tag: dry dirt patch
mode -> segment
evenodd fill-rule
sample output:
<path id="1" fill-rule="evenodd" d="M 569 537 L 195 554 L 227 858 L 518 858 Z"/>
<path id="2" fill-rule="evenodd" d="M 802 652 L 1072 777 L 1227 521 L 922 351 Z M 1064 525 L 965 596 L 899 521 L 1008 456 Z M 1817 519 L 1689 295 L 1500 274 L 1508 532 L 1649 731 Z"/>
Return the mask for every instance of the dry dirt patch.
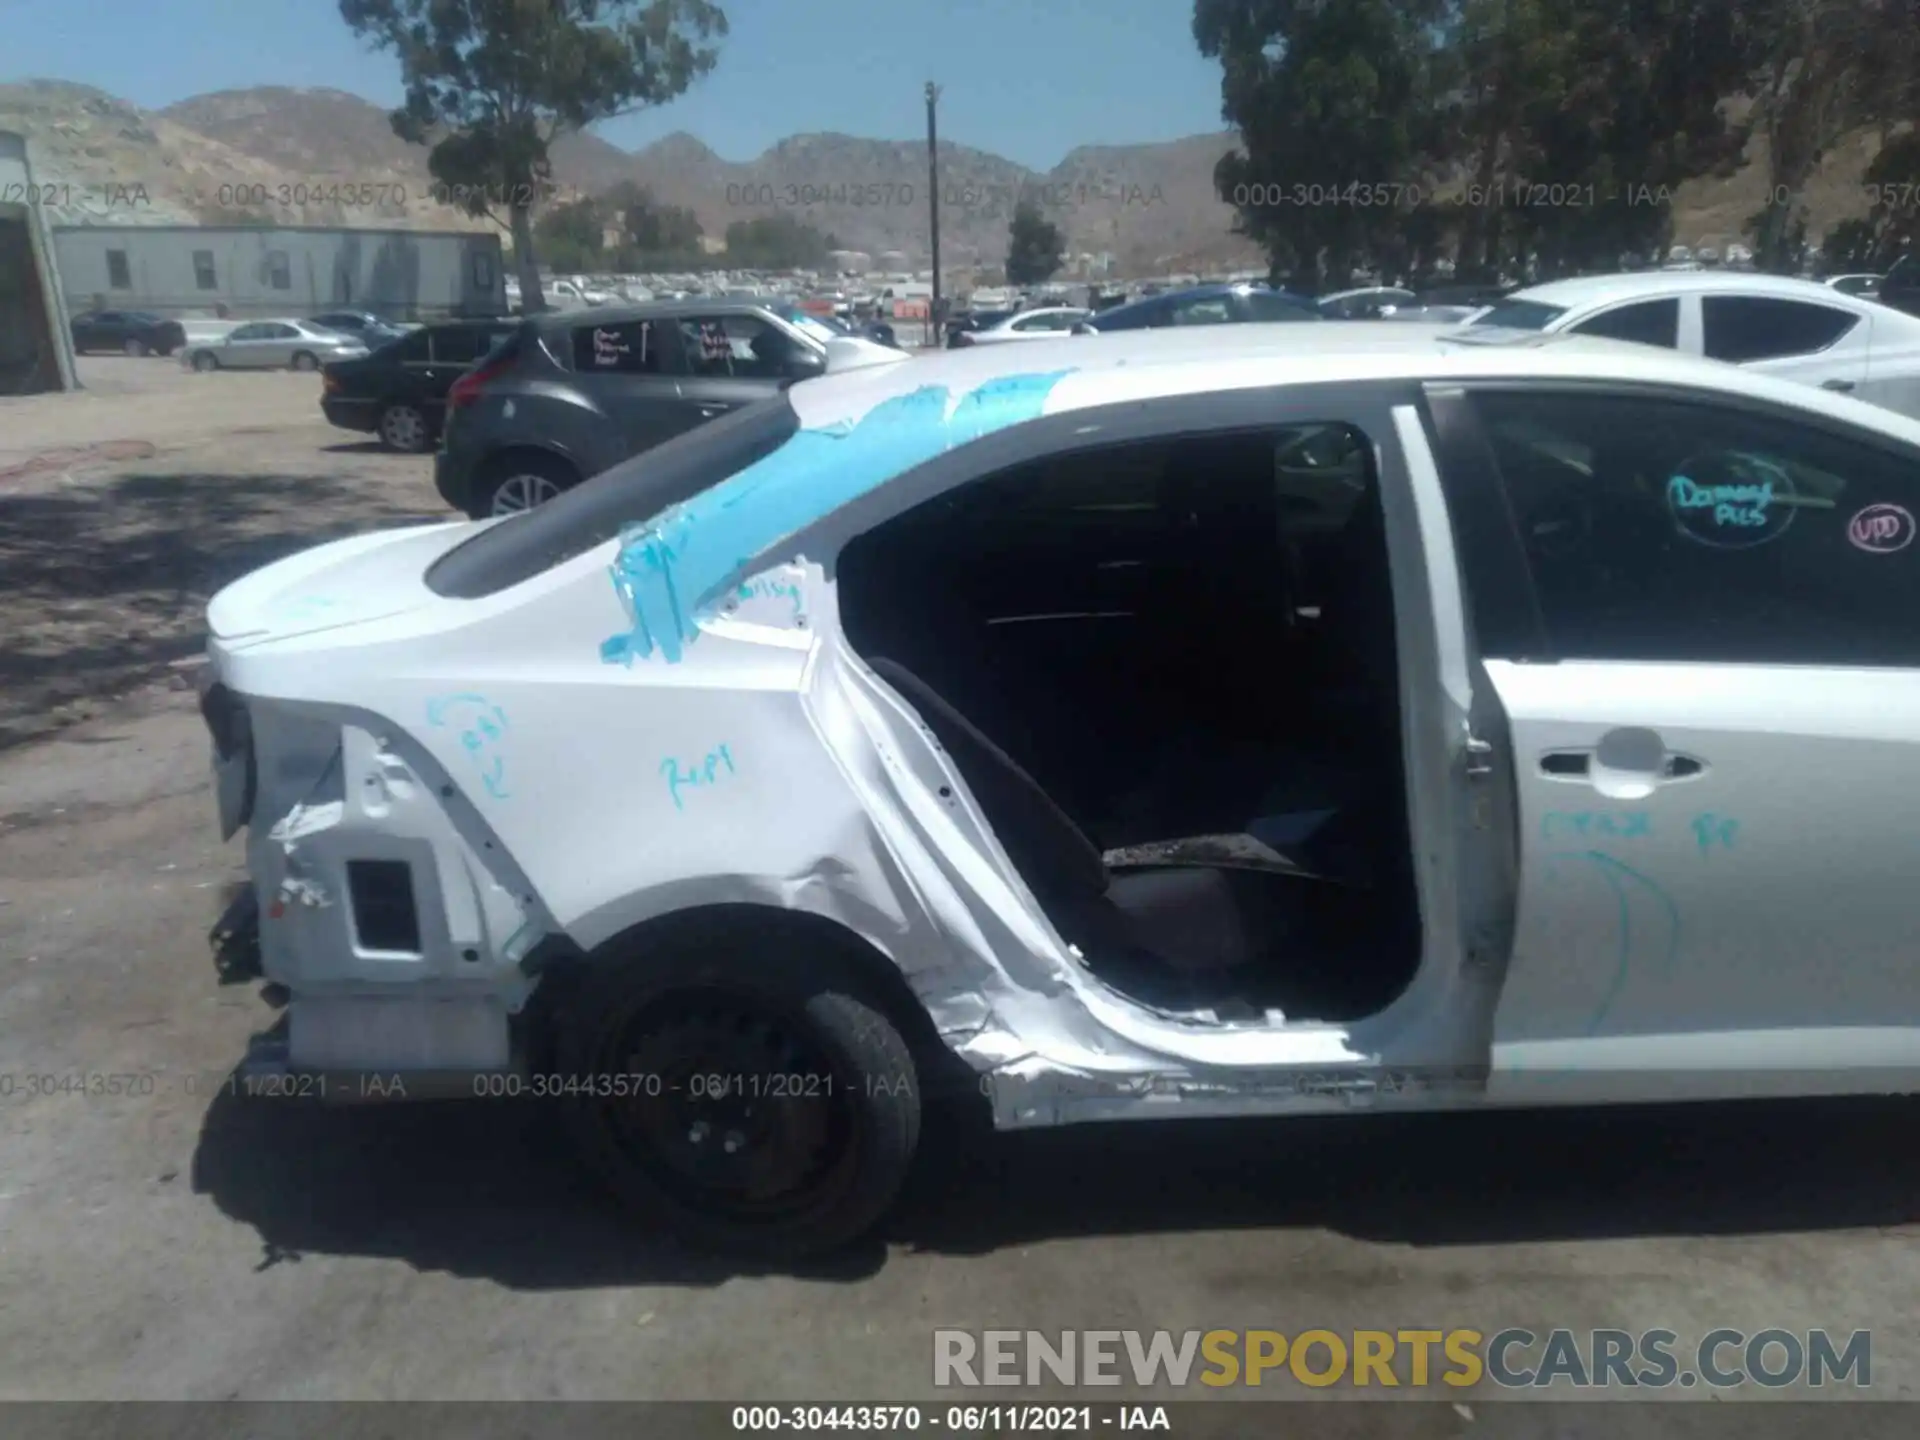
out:
<path id="1" fill-rule="evenodd" d="M 188 376 L 161 361 L 84 360 L 91 393 L 13 401 L 0 405 L 0 687 L 0 748 L 85 717 L 99 701 L 157 683 L 187 683 L 178 663 L 204 646 L 204 606 L 213 591 L 260 565 L 339 535 L 426 519 L 451 518 L 432 489 L 428 460 L 387 454 L 327 425 L 318 414 L 312 376 Z"/>

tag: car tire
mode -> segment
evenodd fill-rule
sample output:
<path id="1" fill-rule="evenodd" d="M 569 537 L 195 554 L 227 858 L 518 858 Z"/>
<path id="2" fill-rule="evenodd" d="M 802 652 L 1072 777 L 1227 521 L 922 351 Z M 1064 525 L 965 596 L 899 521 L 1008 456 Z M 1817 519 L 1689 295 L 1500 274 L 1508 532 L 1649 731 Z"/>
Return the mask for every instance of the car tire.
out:
<path id="1" fill-rule="evenodd" d="M 433 438 L 427 418 L 417 407 L 402 403 L 393 403 L 383 408 L 379 415 L 377 432 L 382 443 L 388 448 L 401 453 L 421 453 L 430 448 Z"/>
<path id="2" fill-rule="evenodd" d="M 202 351 L 195 354 L 192 361 L 192 367 L 196 372 L 208 373 L 220 368 L 220 363 L 217 357 L 208 351 Z"/>
<path id="3" fill-rule="evenodd" d="M 123 349 L 126 355 L 133 358 L 145 358 L 151 351 L 146 343 L 136 338 L 129 338 L 124 342 Z"/>
<path id="4" fill-rule="evenodd" d="M 295 371 L 304 372 L 311 372 L 319 369 L 319 362 L 316 356 L 309 352 L 301 351 L 296 353 L 291 357 L 290 368 Z"/>
<path id="5" fill-rule="evenodd" d="M 580 476 L 570 465 L 554 456 L 536 452 L 513 452 L 498 458 L 483 469 L 467 511 L 472 519 L 486 519 L 519 513 L 545 503 L 580 483 Z"/>
<path id="6" fill-rule="evenodd" d="M 909 1171 L 921 1129 L 921 1092 L 910 1047 L 856 971 L 830 952 L 784 951 L 775 964 L 754 936 L 738 931 L 689 936 L 689 942 L 602 960 L 580 976 L 557 1008 L 554 1056 L 570 1130 L 584 1160 L 632 1211 L 706 1252 L 789 1263 L 843 1248 L 866 1234 L 890 1209 Z"/>

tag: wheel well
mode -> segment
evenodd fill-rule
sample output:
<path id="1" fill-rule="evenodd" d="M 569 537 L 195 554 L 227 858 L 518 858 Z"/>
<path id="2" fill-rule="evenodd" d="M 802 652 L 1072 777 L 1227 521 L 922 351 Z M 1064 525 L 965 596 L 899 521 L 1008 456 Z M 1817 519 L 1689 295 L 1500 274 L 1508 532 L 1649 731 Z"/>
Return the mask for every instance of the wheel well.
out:
<path id="1" fill-rule="evenodd" d="M 547 1018 L 590 968 L 608 964 L 644 964 L 649 952 L 707 946 L 745 937 L 777 958 L 785 950 L 805 949 L 813 959 L 827 961 L 843 973 L 847 984 L 891 1021 L 911 1049 L 923 1089 L 930 1094 L 979 1093 L 973 1070 L 947 1047 L 928 1012 L 896 965 L 864 937 L 833 920 L 806 912 L 755 904 L 723 904 L 678 911 L 646 920 L 609 939 L 594 951 L 558 960 L 544 970 L 529 1008 L 528 1053 L 536 1074 L 545 1062 L 551 1034 Z"/>
<path id="2" fill-rule="evenodd" d="M 511 466 L 537 463 L 546 468 L 564 467 L 577 478 L 581 473 L 579 467 L 567 457 L 547 448 L 529 445 L 512 445 L 493 452 L 485 460 L 478 469 L 478 476 L 484 481 L 499 479 Z"/>

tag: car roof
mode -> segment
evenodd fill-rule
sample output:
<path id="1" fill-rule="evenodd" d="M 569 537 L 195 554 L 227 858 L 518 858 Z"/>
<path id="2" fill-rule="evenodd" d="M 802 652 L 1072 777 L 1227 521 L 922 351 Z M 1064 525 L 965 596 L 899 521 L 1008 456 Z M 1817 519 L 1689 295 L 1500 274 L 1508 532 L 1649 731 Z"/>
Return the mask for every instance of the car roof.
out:
<path id="1" fill-rule="evenodd" d="M 1680 271 L 1633 272 L 1559 280 L 1511 292 L 1504 299 L 1539 303 L 1572 310 L 1622 300 L 1696 294 L 1742 294 L 1833 303 L 1833 288 L 1820 282 L 1765 274 L 1733 271 L 1696 270 Z"/>
<path id="2" fill-rule="evenodd" d="M 1309 309 L 1317 308 L 1317 302 L 1302 295 L 1251 282 L 1218 283 L 1167 291 L 1128 302 L 1094 314 L 1091 324 L 1108 323 L 1142 309 L 1171 301 L 1204 300 L 1242 293 L 1261 292 L 1275 295 Z"/>
<path id="3" fill-rule="evenodd" d="M 1671 385 L 1738 398 L 1751 397 L 1873 428 L 1920 446 L 1920 422 L 1848 397 L 1726 364 L 1632 343 L 1585 336 L 1413 322 L 1329 321 L 1311 326 L 1282 322 L 1112 332 L 1039 340 L 1017 347 L 985 346 L 936 351 L 801 382 L 786 392 L 804 427 L 824 429 L 855 421 L 885 400 L 933 388 L 961 397 L 993 382 L 1056 374 L 1045 413 L 1205 392 L 1277 386 L 1367 382 L 1592 380 L 1624 385 Z"/>
<path id="4" fill-rule="evenodd" d="M 1008 314 L 1002 324 L 1039 315 L 1066 313 L 1086 313 L 1088 307 L 1067 305 L 1050 305 L 1033 307 Z"/>
<path id="5" fill-rule="evenodd" d="M 531 323 L 544 329 L 571 328 L 582 323 L 620 323 L 633 320 L 677 318 L 692 314 L 711 315 L 777 313 L 789 307 L 777 301 L 764 298 L 708 299 L 677 301 L 656 301 L 594 307 L 588 310 L 564 310 L 547 312 L 525 317 Z"/>

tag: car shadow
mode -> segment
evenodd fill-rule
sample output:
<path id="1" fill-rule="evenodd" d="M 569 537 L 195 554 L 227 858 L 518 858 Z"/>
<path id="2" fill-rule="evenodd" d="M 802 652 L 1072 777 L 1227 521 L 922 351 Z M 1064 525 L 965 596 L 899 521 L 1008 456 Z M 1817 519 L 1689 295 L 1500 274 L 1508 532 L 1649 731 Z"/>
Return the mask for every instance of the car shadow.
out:
<path id="1" fill-rule="evenodd" d="M 944 1106 L 928 1116 L 913 1174 L 881 1236 L 825 1261 L 773 1271 L 822 1280 L 856 1281 L 881 1269 L 890 1248 L 974 1256 L 1059 1238 L 1209 1230 L 1328 1230 L 1362 1240 L 1427 1247 L 1684 1235 L 1737 1235 L 1905 1224 L 1920 1216 L 1920 1161 L 1907 1141 L 1920 1117 L 1920 1101 L 1874 1099 L 1444 1115 L 1125 1123 L 995 1134 L 980 1111 Z M 352 1107 L 221 1094 L 208 1109 L 193 1164 L 193 1188 L 260 1235 L 263 1267 L 314 1254 L 380 1256 L 528 1290 L 632 1284 L 714 1285 L 734 1276 L 769 1271 L 692 1256 L 623 1217 L 566 1149 L 550 1102 L 483 1100 Z"/>
<path id="2" fill-rule="evenodd" d="M 341 442 L 320 447 L 324 453 L 358 455 L 389 454 L 398 454 L 376 439 L 352 442 Z"/>
<path id="3" fill-rule="evenodd" d="M 5 524 L 0 526 L 0 614 L 9 643 L 0 647 L 0 750 L 33 738 L 51 727 L 57 706 L 122 694 L 167 675 L 173 663 L 203 648 L 205 602 L 217 589 L 260 566 L 339 536 L 418 519 L 406 493 L 327 476 L 271 473 L 219 474 L 134 471 L 67 488 L 5 494 Z"/>

